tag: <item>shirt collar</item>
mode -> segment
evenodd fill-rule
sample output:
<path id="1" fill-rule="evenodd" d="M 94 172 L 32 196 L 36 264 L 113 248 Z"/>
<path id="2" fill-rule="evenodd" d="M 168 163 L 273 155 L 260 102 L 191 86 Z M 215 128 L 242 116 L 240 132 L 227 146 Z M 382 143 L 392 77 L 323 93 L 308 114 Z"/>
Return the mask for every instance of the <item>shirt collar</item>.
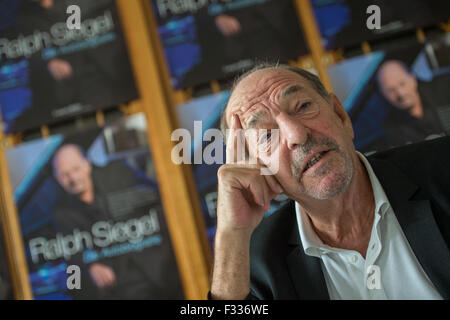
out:
<path id="1" fill-rule="evenodd" d="M 374 195 L 375 205 L 375 213 L 380 215 L 380 218 L 383 218 L 390 205 L 389 201 L 381 184 L 375 174 L 369 162 L 366 157 L 362 154 L 360 152 L 356 151 L 360 159 L 365 166 L 368 173 Z"/>
<path id="2" fill-rule="evenodd" d="M 333 248 L 323 243 L 321 239 L 318 237 L 313 228 L 309 216 L 301 209 L 301 205 L 296 201 L 295 206 L 296 214 L 300 237 L 305 253 L 305 254 L 320 257 L 320 255 L 329 251 L 335 251 L 340 249 Z M 366 169 L 371 183 L 375 202 L 375 223 L 382 219 L 390 206 L 388 199 L 383 189 L 370 164 L 363 154 L 357 151 L 356 152 Z"/>

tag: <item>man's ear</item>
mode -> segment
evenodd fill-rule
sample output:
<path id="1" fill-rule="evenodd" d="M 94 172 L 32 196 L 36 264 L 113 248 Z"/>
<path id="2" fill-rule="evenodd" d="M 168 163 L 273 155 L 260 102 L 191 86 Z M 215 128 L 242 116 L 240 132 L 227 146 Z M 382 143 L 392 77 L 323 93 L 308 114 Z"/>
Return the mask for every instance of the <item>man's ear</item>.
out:
<path id="1" fill-rule="evenodd" d="M 348 114 L 345 110 L 339 99 L 334 93 L 330 93 L 329 95 L 330 99 L 330 103 L 332 106 L 333 110 L 338 117 L 346 131 L 348 132 L 352 139 L 353 141 L 354 137 L 354 133 L 353 128 L 351 121 L 351 120 Z"/>
<path id="2" fill-rule="evenodd" d="M 90 161 L 86 158 L 83 159 L 84 165 L 85 165 L 88 172 L 91 173 L 92 169 L 92 165 Z"/>
<path id="3" fill-rule="evenodd" d="M 415 89 L 417 89 L 418 83 L 417 78 L 415 74 L 411 72 L 412 73 L 409 73 L 410 80 L 413 84 Z"/>

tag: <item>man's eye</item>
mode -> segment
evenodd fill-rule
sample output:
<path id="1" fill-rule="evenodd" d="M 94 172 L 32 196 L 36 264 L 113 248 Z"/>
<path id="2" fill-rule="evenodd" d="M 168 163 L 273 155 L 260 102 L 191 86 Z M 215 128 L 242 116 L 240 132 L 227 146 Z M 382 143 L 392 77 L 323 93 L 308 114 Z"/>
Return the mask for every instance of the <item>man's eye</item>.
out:
<path id="1" fill-rule="evenodd" d="M 298 113 L 301 113 L 306 111 L 310 108 L 311 104 L 311 102 L 307 102 L 297 105 L 296 110 L 294 110 Z"/>

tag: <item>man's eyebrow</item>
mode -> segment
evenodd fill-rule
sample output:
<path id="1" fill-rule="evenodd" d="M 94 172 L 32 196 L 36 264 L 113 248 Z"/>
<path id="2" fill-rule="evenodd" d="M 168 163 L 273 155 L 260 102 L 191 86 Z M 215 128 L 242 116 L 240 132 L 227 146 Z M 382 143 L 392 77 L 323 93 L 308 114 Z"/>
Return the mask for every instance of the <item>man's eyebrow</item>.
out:
<path id="1" fill-rule="evenodd" d="M 300 91 L 303 90 L 303 87 L 299 85 L 292 85 L 285 89 L 281 92 L 280 97 L 281 98 L 285 97 L 289 95 Z"/>

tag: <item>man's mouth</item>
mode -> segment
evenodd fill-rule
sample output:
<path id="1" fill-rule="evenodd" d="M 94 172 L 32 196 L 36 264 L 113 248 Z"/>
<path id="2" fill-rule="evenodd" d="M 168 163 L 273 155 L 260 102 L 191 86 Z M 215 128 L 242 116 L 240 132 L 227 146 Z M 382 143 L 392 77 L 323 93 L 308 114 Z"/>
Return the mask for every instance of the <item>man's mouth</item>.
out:
<path id="1" fill-rule="evenodd" d="M 314 156 L 310 158 L 306 164 L 306 165 L 303 170 L 303 174 L 304 173 L 312 167 L 323 158 L 323 156 L 330 150 L 326 150 L 319 152 L 314 155 Z"/>

